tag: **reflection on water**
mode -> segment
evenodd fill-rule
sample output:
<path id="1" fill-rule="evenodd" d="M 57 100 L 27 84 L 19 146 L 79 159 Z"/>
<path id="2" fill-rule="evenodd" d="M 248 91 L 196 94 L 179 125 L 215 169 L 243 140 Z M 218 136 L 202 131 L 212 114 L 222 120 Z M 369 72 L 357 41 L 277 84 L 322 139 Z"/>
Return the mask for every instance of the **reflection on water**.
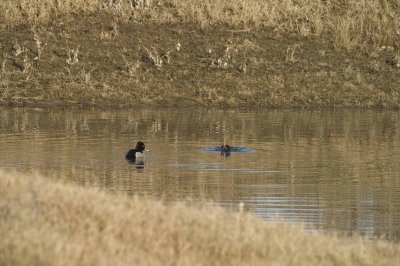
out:
<path id="1" fill-rule="evenodd" d="M 0 108 L 0 168 L 17 169 L 22 172 L 38 171 L 69 183 L 98 187 L 114 191 L 172 201 L 188 199 L 211 199 L 223 206 L 234 209 L 243 201 L 247 210 L 266 220 L 281 218 L 290 222 L 303 222 L 307 228 L 326 231 L 357 232 L 363 234 L 384 235 L 391 239 L 400 240 L 400 113 L 392 111 L 341 110 L 323 111 L 294 110 L 290 111 L 225 111 L 196 109 L 172 110 L 120 110 L 108 111 L 75 109 L 57 110 L 48 109 Z M 124 160 L 125 152 L 134 146 L 138 140 L 143 140 L 150 151 L 146 153 L 144 168 L 138 169 Z M 215 152 L 206 152 L 204 148 L 225 144 L 253 149 L 253 153 L 233 153 L 227 158 Z"/>

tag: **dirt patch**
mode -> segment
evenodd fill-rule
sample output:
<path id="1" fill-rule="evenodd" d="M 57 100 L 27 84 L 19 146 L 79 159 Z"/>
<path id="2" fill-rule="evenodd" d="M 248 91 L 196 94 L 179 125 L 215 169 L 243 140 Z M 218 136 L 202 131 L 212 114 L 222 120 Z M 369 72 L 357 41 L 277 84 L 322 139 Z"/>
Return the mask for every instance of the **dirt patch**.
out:
<path id="1" fill-rule="evenodd" d="M 165 106 L 184 105 L 207 105 L 237 107 L 241 106 L 262 107 L 328 107 L 337 106 L 398 108 L 400 104 L 400 89 L 399 85 L 400 61 L 388 46 L 374 52 L 347 52 L 334 49 L 332 40 L 328 38 L 315 39 L 280 33 L 264 28 L 234 28 L 222 25 L 203 27 L 196 24 L 182 23 L 161 24 L 149 21 L 135 22 L 121 22 L 106 13 L 82 17 L 78 15 L 40 27 L 20 26 L 0 29 L 0 83 L 0 100 L 2 104 L 22 104 L 39 105 L 43 104 L 126 105 L 148 104 Z"/>

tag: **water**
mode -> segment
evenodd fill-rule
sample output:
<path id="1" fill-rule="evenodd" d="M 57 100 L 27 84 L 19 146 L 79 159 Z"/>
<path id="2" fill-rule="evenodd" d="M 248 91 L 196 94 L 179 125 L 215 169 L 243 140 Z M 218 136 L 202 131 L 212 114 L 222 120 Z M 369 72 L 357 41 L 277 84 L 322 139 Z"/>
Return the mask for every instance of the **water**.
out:
<path id="1" fill-rule="evenodd" d="M 159 110 L 110 110 L 7 108 L 0 108 L 0 168 L 17 170 L 24 173 L 39 172 L 59 181 L 89 187 L 96 187 L 118 193 L 143 196 L 172 202 L 182 200 L 213 200 L 215 204 L 236 210 L 241 202 L 245 208 L 266 221 L 281 219 L 287 222 L 302 222 L 308 230 L 333 231 L 386 237 L 399 242 L 400 235 L 400 113 L 395 111 L 339 110 L 321 111 L 297 110 L 229 111 L 197 109 Z M 133 148 L 137 140 L 144 140 L 147 150 L 144 168 L 138 169 L 124 160 L 124 155 L 129 148 Z M 233 152 L 229 157 L 222 157 L 219 152 L 211 152 L 206 149 L 224 144 L 247 148 L 249 152 Z"/>

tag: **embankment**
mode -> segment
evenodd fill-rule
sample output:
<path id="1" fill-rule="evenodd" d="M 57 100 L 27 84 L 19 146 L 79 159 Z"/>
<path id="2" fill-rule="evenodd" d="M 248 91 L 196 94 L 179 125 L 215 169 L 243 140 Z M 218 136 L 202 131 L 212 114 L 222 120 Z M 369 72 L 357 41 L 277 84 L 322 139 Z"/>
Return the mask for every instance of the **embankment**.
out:
<path id="1" fill-rule="evenodd" d="M 228 212 L 208 206 L 195 206 L 180 204 L 169 206 L 155 201 L 118 195 L 53 182 L 39 176 L 0 172 L 0 265 L 206 265 L 382 265 L 397 265 L 400 258 L 400 245 L 380 241 L 368 242 L 357 237 L 345 238 L 317 233 L 306 233 L 301 227 L 260 221 L 248 213 Z"/>
<path id="2" fill-rule="evenodd" d="M 242 107 L 375 107 L 400 108 L 400 49 L 400 20 L 396 13 L 400 5 L 398 0 L 388 1 L 319 1 L 195 0 L 168 0 L 160 1 L 118 0 L 63 1 L 47 0 L 27 1 L 23 0 L 13 1 L 6 0 L 0 3 L 0 103 L 16 105 L 65 105 L 70 104 L 119 106 L 150 105 L 166 106 L 187 105 Z"/>

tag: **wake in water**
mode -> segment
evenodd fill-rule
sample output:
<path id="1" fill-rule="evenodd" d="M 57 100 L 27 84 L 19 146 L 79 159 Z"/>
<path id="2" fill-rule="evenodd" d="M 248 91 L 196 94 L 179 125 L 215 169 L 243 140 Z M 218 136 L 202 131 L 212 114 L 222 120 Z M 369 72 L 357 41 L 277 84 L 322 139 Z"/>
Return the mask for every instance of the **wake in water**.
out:
<path id="1" fill-rule="evenodd" d="M 242 147 L 229 146 L 230 148 L 230 152 L 233 153 L 243 153 L 254 152 L 255 150 L 250 148 Z M 224 147 L 228 145 L 223 145 L 221 146 L 210 147 L 202 148 L 203 151 L 210 152 L 222 152 L 224 151 Z"/>

